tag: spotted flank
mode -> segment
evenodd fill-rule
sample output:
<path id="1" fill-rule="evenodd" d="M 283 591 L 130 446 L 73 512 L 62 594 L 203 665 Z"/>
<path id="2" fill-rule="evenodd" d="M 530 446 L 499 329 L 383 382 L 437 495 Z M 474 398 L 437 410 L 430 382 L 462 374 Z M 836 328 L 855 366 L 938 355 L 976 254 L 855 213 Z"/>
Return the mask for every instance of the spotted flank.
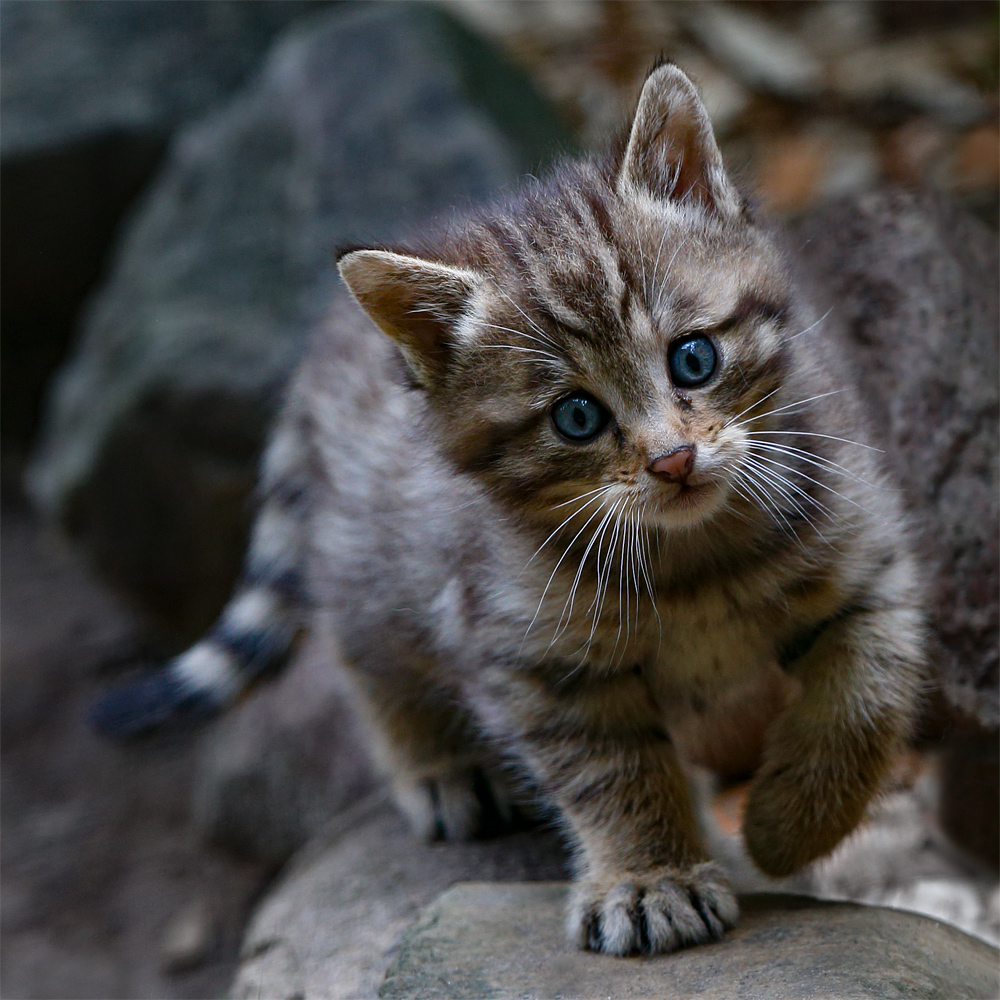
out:
<path id="1" fill-rule="evenodd" d="M 262 480 L 264 502 L 253 529 L 244 578 L 211 631 L 199 642 L 146 677 L 114 687 L 91 707 L 88 720 L 99 733 L 113 739 L 128 739 L 172 723 L 210 717 L 226 709 L 254 680 L 283 666 L 300 626 L 300 601 L 299 570 L 304 529 L 303 491 L 288 488 L 298 468 L 286 428 L 281 427 L 265 457 Z M 294 492 L 295 502 L 288 503 L 289 492 Z"/>

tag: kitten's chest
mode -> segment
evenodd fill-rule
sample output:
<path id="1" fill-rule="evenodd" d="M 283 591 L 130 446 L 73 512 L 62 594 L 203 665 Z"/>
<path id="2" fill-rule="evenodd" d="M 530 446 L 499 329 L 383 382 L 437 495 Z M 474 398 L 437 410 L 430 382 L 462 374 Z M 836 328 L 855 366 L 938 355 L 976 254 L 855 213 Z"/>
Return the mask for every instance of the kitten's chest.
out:
<path id="1" fill-rule="evenodd" d="M 666 712 L 700 710 L 734 686 L 742 686 L 771 669 L 775 661 L 775 636 L 778 625 L 774 611 L 766 603 L 740 605 L 720 588 L 703 591 L 696 595 L 661 599 L 657 604 L 656 645 L 647 651 L 644 667 L 651 686 Z"/>
<path id="2" fill-rule="evenodd" d="M 697 593 L 660 596 L 654 606 L 647 595 L 639 602 L 610 601 L 596 624 L 583 613 L 552 647 L 571 659 L 573 650 L 586 649 L 585 659 L 596 673 L 636 666 L 640 667 L 655 698 L 669 716 L 700 710 L 724 697 L 727 691 L 754 685 L 757 679 L 775 668 L 776 639 L 784 620 L 774 603 L 763 599 L 740 602 L 722 586 L 700 589 Z"/>

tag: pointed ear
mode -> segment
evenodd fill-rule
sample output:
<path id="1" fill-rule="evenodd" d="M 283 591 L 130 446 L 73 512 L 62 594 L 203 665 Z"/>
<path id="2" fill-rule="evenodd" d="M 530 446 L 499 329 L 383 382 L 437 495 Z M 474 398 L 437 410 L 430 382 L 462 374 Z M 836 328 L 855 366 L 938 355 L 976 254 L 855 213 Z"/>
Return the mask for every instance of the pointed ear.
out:
<path id="1" fill-rule="evenodd" d="M 642 191 L 658 198 L 678 201 L 692 199 L 721 214 L 738 215 L 742 209 L 741 198 L 726 176 L 721 155 L 714 137 L 709 117 L 691 81 L 677 66 L 668 63 L 653 70 L 647 78 L 639 99 L 617 182 L 618 193 L 624 196 Z"/>
<path id="2" fill-rule="evenodd" d="M 479 280 L 475 272 L 382 250 L 359 250 L 346 253 L 338 262 L 341 275 L 354 297 L 372 320 L 398 343 L 408 363 L 421 384 L 428 387 L 440 378 L 448 362 L 449 351 L 455 340 L 456 328 L 466 311 Z"/>

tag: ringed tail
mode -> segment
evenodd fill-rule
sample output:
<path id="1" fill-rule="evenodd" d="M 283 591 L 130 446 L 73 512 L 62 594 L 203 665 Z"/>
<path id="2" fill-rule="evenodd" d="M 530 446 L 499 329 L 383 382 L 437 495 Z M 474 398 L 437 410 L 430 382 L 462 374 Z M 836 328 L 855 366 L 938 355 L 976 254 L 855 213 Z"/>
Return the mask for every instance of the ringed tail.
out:
<path id="1" fill-rule="evenodd" d="M 262 503 L 253 527 L 243 576 L 214 626 L 200 641 L 143 678 L 114 686 L 90 707 L 87 720 L 98 733 L 116 741 L 130 739 L 169 724 L 214 716 L 233 703 L 261 675 L 276 672 L 284 665 L 302 625 L 303 598 L 302 577 L 307 516 L 306 447 L 301 423 L 286 419 L 280 424 L 265 453 L 262 465 L 261 485 Z"/>

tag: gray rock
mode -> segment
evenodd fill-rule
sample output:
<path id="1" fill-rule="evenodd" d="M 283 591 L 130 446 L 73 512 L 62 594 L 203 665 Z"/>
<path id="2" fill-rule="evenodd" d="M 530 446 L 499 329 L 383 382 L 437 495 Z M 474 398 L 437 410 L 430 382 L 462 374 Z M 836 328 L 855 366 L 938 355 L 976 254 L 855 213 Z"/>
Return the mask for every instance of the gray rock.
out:
<path id="1" fill-rule="evenodd" d="M 564 885 L 504 885 L 475 883 L 455 885 L 426 908 L 407 934 L 378 994 L 385 1000 L 499 1000 L 503 998 L 597 998 L 683 1000 L 701 995 L 716 1000 L 756 997 L 781 1000 L 822 997 L 939 1000 L 998 996 L 997 950 L 950 927 L 912 913 L 785 895 L 751 895 L 741 899 L 742 921 L 722 942 L 652 959 L 620 959 L 572 950 L 563 940 Z"/>
<path id="2" fill-rule="evenodd" d="M 444 15 L 429 6 L 381 4 L 328 13 L 291 30 L 273 49 L 260 75 L 227 106 L 175 136 L 166 167 L 122 237 L 108 282 L 88 307 L 75 354 L 54 383 L 45 434 L 31 466 L 29 484 L 34 499 L 82 541 L 106 576 L 160 618 L 192 635 L 209 621 L 225 598 L 242 551 L 255 455 L 287 374 L 300 355 L 310 326 L 325 308 L 334 278 L 332 255 L 337 245 L 389 236 L 444 207 L 481 198 L 546 158 L 561 141 L 557 124 L 523 79 Z"/>
<path id="3" fill-rule="evenodd" d="M 4 122 L 0 153 L 5 158 L 39 154 L 39 150 L 63 147 L 107 132 L 166 133 L 179 123 L 201 112 L 236 88 L 265 51 L 273 36 L 291 21 L 320 6 L 315 0 L 267 0 L 250 4 L 229 0 L 175 4 L 167 0 L 148 0 L 140 4 L 123 4 L 110 0 L 94 0 L 85 4 L 60 0 L 39 4 L 30 0 L 6 0 L 0 8 L 3 57 L 0 114 Z"/>
<path id="4" fill-rule="evenodd" d="M 998 469 L 1000 463 L 997 330 L 1000 323 L 1000 264 L 996 234 L 938 197 L 874 192 L 856 201 L 834 203 L 808 220 L 796 233 L 797 258 L 818 276 L 818 294 L 837 306 L 845 349 L 852 360 L 889 458 L 903 486 L 926 574 L 934 672 L 944 697 L 946 738 L 941 803 L 941 823 L 957 842 L 995 868 L 1000 851 L 1000 782 L 1000 739 L 1000 547 Z"/>
<path id="5" fill-rule="evenodd" d="M 823 70 L 821 63 L 798 39 L 742 5 L 704 2 L 684 6 L 682 15 L 688 28 L 701 44 L 751 90 L 768 92 L 794 99 L 804 100 L 816 96 L 822 88 Z"/>
<path id="6" fill-rule="evenodd" d="M 156 0 L 139 3 L 5 0 L 0 6 L 0 120 L 0 241 L 4 246 L 2 315 L 5 362 L 0 378 L 4 456 L 23 456 L 36 430 L 46 384 L 68 348 L 76 318 L 86 295 L 100 278 L 108 252 L 124 213 L 157 169 L 173 130 L 231 94 L 262 57 L 274 35 L 291 21 L 321 6 L 314 0 L 264 0 L 252 4 L 222 0 L 191 0 L 182 4 Z"/>
<path id="7" fill-rule="evenodd" d="M 855 200 L 835 202 L 812 216 L 794 234 L 795 259 L 816 276 L 817 297 L 837 306 L 828 328 L 841 337 L 891 461 L 904 487 L 904 500 L 915 522 L 929 585 L 928 604 L 936 643 L 935 664 L 947 700 L 956 709 L 995 730 L 999 719 L 1000 553 L 998 549 L 998 407 L 998 343 L 1000 267 L 996 234 L 938 197 L 879 191 Z"/>
<path id="8" fill-rule="evenodd" d="M 206 897 L 197 897 L 180 910 L 165 930 L 160 948 L 160 967 L 168 975 L 182 972 L 201 966 L 211 953 L 216 933 L 212 911 Z"/>
<path id="9" fill-rule="evenodd" d="M 4 626 L 0 633 L 0 744 L 4 753 L 50 721 L 54 708 L 70 687 L 95 674 L 109 661 L 128 662 L 143 650 L 137 625 L 110 593 L 97 586 L 65 546 L 55 544 L 51 538 L 41 538 L 26 511 L 15 499 L 5 494 L 2 539 L 4 574 L 2 597 Z"/>
<path id="10" fill-rule="evenodd" d="M 326 833 L 298 854 L 254 914 L 244 940 L 242 962 L 229 995 L 237 1000 L 265 997 L 287 1000 L 321 997 L 333 1000 L 374 996 L 403 935 L 420 909 L 453 883 L 473 878 L 509 882 L 565 878 L 563 854 L 553 834 L 522 833 L 490 841 L 427 845 L 414 840 L 392 808 L 376 797 L 360 803 L 337 818 Z"/>
<path id="11" fill-rule="evenodd" d="M 194 817 L 196 825 L 209 842 L 273 863 L 283 862 L 341 811 L 373 791 L 376 781 L 370 766 L 359 721 L 350 707 L 343 674 L 332 665 L 332 644 L 316 634 L 275 683 L 264 685 L 228 713 L 206 735 L 195 780 Z"/>

